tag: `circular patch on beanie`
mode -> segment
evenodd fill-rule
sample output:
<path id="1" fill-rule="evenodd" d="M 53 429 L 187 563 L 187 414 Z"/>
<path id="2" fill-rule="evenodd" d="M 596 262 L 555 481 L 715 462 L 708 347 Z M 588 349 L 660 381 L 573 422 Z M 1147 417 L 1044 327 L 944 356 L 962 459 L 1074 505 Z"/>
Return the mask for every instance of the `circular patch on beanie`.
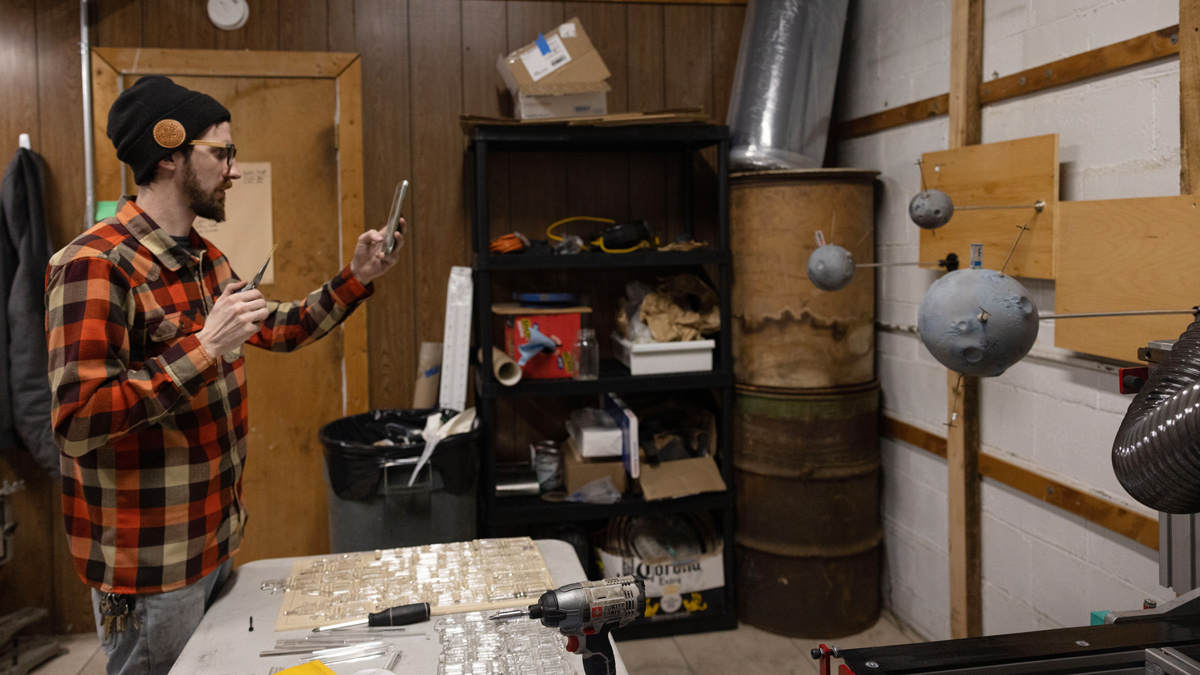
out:
<path id="1" fill-rule="evenodd" d="M 163 119 L 156 123 L 153 129 L 153 136 L 156 142 L 161 146 L 168 149 L 172 149 L 180 146 L 184 141 L 186 137 L 186 131 L 181 123 L 172 119 Z"/>

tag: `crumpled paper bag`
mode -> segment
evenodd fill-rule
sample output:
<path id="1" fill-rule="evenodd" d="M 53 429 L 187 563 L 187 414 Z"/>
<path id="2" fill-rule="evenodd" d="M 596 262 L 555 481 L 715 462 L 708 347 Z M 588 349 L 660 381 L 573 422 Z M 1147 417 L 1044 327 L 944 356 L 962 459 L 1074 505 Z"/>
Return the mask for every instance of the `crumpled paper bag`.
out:
<path id="1" fill-rule="evenodd" d="M 663 279 L 653 292 L 646 293 L 640 304 L 638 319 L 648 327 L 654 342 L 692 341 L 702 339 L 703 335 L 717 332 L 720 328 L 719 299 L 716 292 L 696 275 L 678 275 Z M 631 333 L 627 326 L 623 326 L 627 336 Z"/>

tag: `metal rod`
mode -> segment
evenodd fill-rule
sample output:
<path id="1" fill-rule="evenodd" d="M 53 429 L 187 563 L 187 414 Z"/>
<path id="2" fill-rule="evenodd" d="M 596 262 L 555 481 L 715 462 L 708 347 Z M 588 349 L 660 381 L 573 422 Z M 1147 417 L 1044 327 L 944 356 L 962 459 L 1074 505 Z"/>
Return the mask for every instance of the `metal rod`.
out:
<path id="1" fill-rule="evenodd" d="M 1085 313 L 1054 314 L 1039 316 L 1039 320 L 1057 319 L 1066 318 L 1086 318 L 1109 317 L 1134 316 L 1166 315 L 1177 314 L 1189 314 L 1196 315 L 1200 310 L 1196 308 L 1181 310 L 1158 310 L 1124 311 Z"/>
<path id="2" fill-rule="evenodd" d="M 871 268 L 884 267 L 907 266 L 917 266 L 940 267 L 937 263 L 919 262 L 893 262 L 891 263 L 871 263 L 867 264 L 859 263 L 855 265 L 858 268 Z"/>
<path id="3" fill-rule="evenodd" d="M 1025 231 L 1029 229 L 1026 223 L 1019 227 L 1021 229 L 1006 259 L 999 272 L 1002 276 L 1006 268 L 1011 259 L 1020 240 Z"/>
<path id="4" fill-rule="evenodd" d="M 954 206 L 955 210 L 1009 210 L 1033 208 L 1036 212 L 1040 213 L 1044 210 L 1045 204 L 1044 200 L 1039 200 L 1032 205 L 1008 205 L 986 206 Z"/>
<path id="5" fill-rule="evenodd" d="M 82 76 L 83 133 L 84 153 L 85 195 L 84 230 L 91 228 L 95 223 L 95 193 L 93 132 L 92 95 L 90 57 L 90 34 L 88 22 L 88 0 L 80 0 L 80 52 Z"/>

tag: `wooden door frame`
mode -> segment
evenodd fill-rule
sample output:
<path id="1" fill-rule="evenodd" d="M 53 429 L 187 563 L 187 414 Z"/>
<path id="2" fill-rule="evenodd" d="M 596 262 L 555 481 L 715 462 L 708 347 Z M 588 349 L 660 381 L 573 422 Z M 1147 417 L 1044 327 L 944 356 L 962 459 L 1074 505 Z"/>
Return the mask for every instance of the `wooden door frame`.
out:
<path id="1" fill-rule="evenodd" d="M 96 47 L 91 50 L 94 156 L 97 198 L 111 199 L 123 192 L 118 178 L 125 170 L 106 134 L 107 114 L 123 77 L 154 74 L 176 76 L 330 79 L 334 81 L 337 99 L 337 136 L 339 220 L 341 265 L 352 260 L 358 236 L 364 231 L 361 58 L 355 53 L 153 49 Z M 343 323 L 344 415 L 368 412 L 369 406 L 367 319 L 365 306 L 360 308 Z"/>

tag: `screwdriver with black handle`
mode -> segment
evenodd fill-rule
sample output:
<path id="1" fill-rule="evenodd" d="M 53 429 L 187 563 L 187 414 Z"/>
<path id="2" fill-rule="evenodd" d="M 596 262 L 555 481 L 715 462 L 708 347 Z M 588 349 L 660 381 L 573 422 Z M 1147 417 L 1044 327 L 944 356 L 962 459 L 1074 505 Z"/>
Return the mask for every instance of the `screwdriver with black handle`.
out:
<path id="1" fill-rule="evenodd" d="M 413 603 L 406 605 L 392 607 L 370 614 L 365 618 L 314 628 L 312 632 L 323 632 L 360 626 L 375 627 L 391 627 L 404 626 L 428 620 L 432 616 L 438 616 L 462 612 L 453 606 L 445 607 L 431 607 L 429 603 Z"/>

